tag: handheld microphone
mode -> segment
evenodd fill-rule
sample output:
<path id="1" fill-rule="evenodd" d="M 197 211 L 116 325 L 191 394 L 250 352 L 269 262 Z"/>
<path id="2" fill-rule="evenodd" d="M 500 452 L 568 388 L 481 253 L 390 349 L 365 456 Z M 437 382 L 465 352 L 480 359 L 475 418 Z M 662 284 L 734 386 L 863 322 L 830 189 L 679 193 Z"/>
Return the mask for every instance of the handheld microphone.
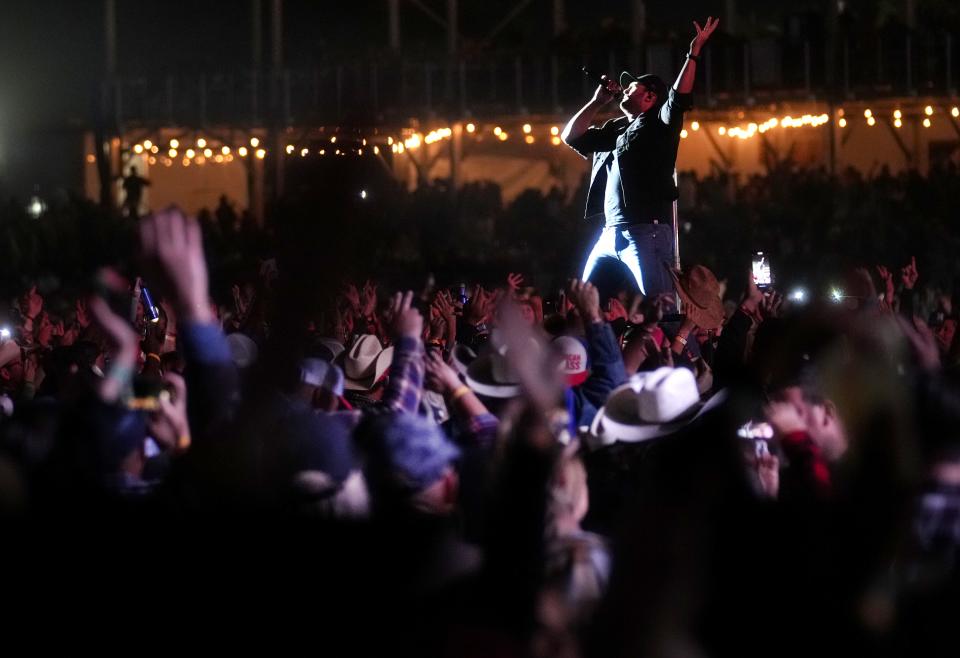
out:
<path id="1" fill-rule="evenodd" d="M 580 68 L 587 78 L 599 86 L 603 86 L 606 88 L 608 83 L 614 81 L 610 80 L 604 80 L 601 75 L 590 70 L 584 66 Z M 622 90 L 615 92 L 615 97 L 618 97 L 622 94 Z"/>

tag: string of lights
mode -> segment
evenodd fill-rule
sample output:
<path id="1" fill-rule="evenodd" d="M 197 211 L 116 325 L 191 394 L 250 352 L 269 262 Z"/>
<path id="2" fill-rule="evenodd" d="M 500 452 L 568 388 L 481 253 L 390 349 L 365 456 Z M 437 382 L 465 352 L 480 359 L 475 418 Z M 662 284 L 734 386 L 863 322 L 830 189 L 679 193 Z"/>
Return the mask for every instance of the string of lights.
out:
<path id="1" fill-rule="evenodd" d="M 363 136 L 361 132 L 335 128 L 332 135 L 288 142 L 282 150 L 287 157 L 330 156 L 380 156 L 388 147 L 392 154 L 401 154 L 452 139 L 454 135 L 454 126 L 443 126 L 424 133 L 412 128 L 403 129 L 397 134 L 376 134 Z M 197 136 L 192 138 L 147 138 L 135 143 L 123 142 L 121 151 L 126 159 L 134 155 L 145 158 L 150 165 L 172 166 L 178 163 L 183 166 L 232 163 L 236 158 L 264 160 L 269 152 L 259 137 L 253 136 L 232 144 L 212 138 Z M 690 121 L 680 134 L 682 140 L 701 130 L 709 130 L 723 138 L 748 140 L 776 129 L 816 128 L 831 122 L 827 113 L 778 116 L 771 116 L 762 121 L 743 122 L 742 111 L 739 122 L 729 122 L 718 119 L 701 117 Z M 478 142 L 491 138 L 502 143 L 510 142 L 517 133 L 524 144 L 532 145 L 541 140 L 554 146 L 561 145 L 560 127 L 524 123 L 515 129 L 496 124 L 482 126 L 474 122 L 462 124 L 462 134 Z M 889 113 L 890 124 L 899 130 L 907 120 L 917 121 L 925 128 L 930 128 L 938 111 L 960 119 L 960 107 L 938 110 L 930 104 L 909 114 L 898 108 Z M 863 110 L 863 120 L 868 127 L 874 127 L 883 117 L 868 107 Z M 843 129 L 851 125 L 844 107 L 836 110 L 836 126 Z M 92 164 L 96 160 L 91 153 L 86 160 Z"/>

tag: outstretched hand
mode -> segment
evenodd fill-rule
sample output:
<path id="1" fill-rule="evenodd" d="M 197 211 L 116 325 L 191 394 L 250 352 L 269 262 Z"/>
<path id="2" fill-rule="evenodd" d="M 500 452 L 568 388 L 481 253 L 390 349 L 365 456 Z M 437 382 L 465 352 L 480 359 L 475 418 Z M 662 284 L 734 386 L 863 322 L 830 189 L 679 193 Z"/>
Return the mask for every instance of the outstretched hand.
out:
<path id="1" fill-rule="evenodd" d="M 911 262 L 901 269 L 901 280 L 905 289 L 912 290 L 916 284 L 918 279 L 918 273 L 915 256 L 911 256 Z"/>
<path id="2" fill-rule="evenodd" d="M 615 81 L 610 79 L 605 75 L 601 77 L 602 84 L 598 86 L 594 93 L 593 100 L 598 103 L 605 105 L 613 101 L 622 90 L 619 84 Z"/>
<path id="3" fill-rule="evenodd" d="M 695 20 L 693 24 L 696 30 L 696 35 L 691 42 L 690 47 L 691 54 L 695 55 L 699 55 L 700 51 L 717 27 L 719 23 L 719 18 L 708 17 L 707 21 L 703 27 Z"/>
<path id="4" fill-rule="evenodd" d="M 884 301 L 888 307 L 892 308 L 893 306 L 895 295 L 895 286 L 892 273 L 884 266 L 878 265 L 876 268 L 877 273 L 881 280 L 884 286 Z"/>
<path id="5" fill-rule="evenodd" d="M 208 290 L 208 273 L 205 261 L 200 224 L 193 218 L 187 218 L 179 208 L 172 206 L 164 210 L 150 215 L 140 222 L 140 245 L 145 267 L 151 272 L 150 281 L 158 280 L 174 300 L 178 318 L 190 322 L 207 324 L 215 321 L 211 308 Z"/>
<path id="6" fill-rule="evenodd" d="M 427 389 L 443 395 L 452 392 L 460 386 L 461 382 L 455 370 L 443 360 L 443 358 L 438 351 L 432 351 L 427 356 L 425 360 L 425 372 L 426 376 L 425 383 Z"/>
<path id="7" fill-rule="evenodd" d="M 398 292 L 392 298 L 389 310 L 389 314 L 393 336 L 399 338 L 403 337 L 420 338 L 423 330 L 423 318 L 419 310 L 411 305 L 415 296 L 412 290 L 404 293 Z"/>
<path id="8" fill-rule="evenodd" d="M 117 401 L 126 390 L 132 377 L 138 356 L 140 338 L 126 319 L 113 312 L 102 296 L 94 295 L 87 300 L 87 307 L 93 319 L 102 330 L 108 342 L 111 353 L 109 373 L 99 382 L 98 391 L 101 400 L 109 404 Z M 99 277 L 102 283 L 117 292 L 120 288 L 119 277 L 113 270 L 103 270 Z"/>
<path id="9" fill-rule="evenodd" d="M 182 452 L 188 448 L 191 442 L 189 425 L 187 415 L 187 395 L 185 379 L 180 375 L 169 371 L 163 377 L 165 384 L 171 389 L 163 392 L 159 397 L 159 409 L 148 417 L 148 427 L 153 438 L 166 450 Z"/>
<path id="10" fill-rule="evenodd" d="M 568 289 L 570 299 L 578 310 L 584 323 L 595 323 L 604 320 L 600 310 L 599 293 L 596 287 L 588 281 L 582 281 L 578 279 L 574 279 L 569 282 Z"/>

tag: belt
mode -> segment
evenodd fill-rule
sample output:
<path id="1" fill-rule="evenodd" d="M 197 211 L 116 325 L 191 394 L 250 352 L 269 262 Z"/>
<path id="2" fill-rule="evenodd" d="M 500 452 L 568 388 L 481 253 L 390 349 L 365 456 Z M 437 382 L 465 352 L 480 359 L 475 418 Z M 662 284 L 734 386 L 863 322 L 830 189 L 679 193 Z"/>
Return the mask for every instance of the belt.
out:
<path id="1" fill-rule="evenodd" d="M 665 223 L 658 220 L 651 220 L 649 221 L 635 221 L 628 224 L 609 225 L 605 225 L 604 228 L 623 229 L 628 229 L 634 226 L 638 226 L 659 225 Z"/>

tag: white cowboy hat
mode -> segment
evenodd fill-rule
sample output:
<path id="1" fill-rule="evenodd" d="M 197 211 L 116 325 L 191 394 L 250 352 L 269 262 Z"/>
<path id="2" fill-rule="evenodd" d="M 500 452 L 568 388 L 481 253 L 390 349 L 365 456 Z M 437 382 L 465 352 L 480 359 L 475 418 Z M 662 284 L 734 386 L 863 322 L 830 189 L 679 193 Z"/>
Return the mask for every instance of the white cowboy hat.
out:
<path id="1" fill-rule="evenodd" d="M 344 387 L 349 390 L 370 391 L 387 371 L 392 361 L 394 350 L 393 346 L 384 349 L 375 335 L 366 334 L 359 337 L 343 357 L 343 368 L 345 379 Z"/>
<path id="2" fill-rule="evenodd" d="M 716 395 L 706 404 L 700 404 L 700 398 L 695 377 L 689 369 L 664 367 L 653 371 L 636 374 L 625 384 L 612 391 L 605 405 L 598 412 L 591 427 L 591 443 L 598 447 L 618 442 L 641 442 L 670 434 L 680 429 L 717 404 L 722 397 Z"/>

